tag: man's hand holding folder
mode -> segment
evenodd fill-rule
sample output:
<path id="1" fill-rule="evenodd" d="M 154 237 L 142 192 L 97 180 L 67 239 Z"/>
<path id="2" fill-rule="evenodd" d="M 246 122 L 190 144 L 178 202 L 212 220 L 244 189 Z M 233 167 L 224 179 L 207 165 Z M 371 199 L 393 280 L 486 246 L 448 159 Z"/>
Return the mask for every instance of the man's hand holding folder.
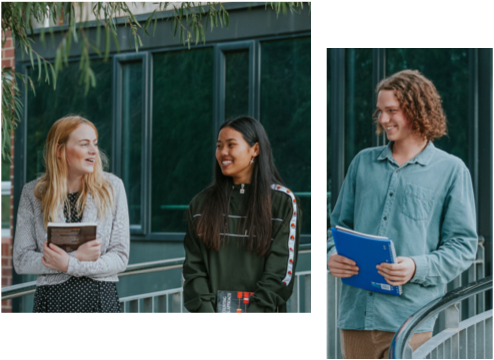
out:
<path id="1" fill-rule="evenodd" d="M 335 253 L 330 256 L 328 264 L 331 274 L 335 277 L 343 278 L 347 278 L 358 274 L 359 269 L 356 265 L 355 261 L 347 258 L 336 253 Z"/>
<path id="2" fill-rule="evenodd" d="M 376 266 L 378 273 L 384 277 L 388 284 L 395 286 L 404 285 L 412 279 L 415 274 L 416 265 L 413 259 L 408 257 L 396 257 L 397 264 L 382 263 Z"/>

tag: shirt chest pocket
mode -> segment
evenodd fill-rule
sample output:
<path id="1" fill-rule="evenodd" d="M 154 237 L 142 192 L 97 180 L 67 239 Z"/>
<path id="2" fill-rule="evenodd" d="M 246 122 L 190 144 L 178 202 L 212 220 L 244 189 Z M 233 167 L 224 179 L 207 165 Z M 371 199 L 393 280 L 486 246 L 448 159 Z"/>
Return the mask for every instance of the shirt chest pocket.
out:
<path id="1" fill-rule="evenodd" d="M 403 195 L 400 210 L 401 212 L 408 217 L 415 220 L 424 220 L 429 218 L 431 214 L 436 195 L 434 191 L 428 189 L 420 186 L 410 184 L 406 184 L 404 197 Z"/>

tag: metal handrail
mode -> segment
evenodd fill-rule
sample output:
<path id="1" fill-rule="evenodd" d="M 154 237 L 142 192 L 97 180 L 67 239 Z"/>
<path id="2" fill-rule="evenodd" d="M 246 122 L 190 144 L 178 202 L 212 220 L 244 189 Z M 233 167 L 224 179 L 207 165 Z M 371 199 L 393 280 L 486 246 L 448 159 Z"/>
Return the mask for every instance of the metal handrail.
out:
<path id="1" fill-rule="evenodd" d="M 124 272 L 118 273 L 118 277 L 121 277 L 133 275 L 178 269 L 182 267 L 185 257 L 155 261 L 128 265 Z M 7 287 L 1 288 L 1 299 L 2 301 L 27 295 L 34 294 L 36 289 L 36 281 L 29 282 L 18 284 Z M 311 244 L 301 244 L 299 247 L 299 254 L 311 252 Z"/>
<path id="2" fill-rule="evenodd" d="M 169 204 L 167 205 L 162 205 L 161 204 L 160 209 L 167 210 L 187 210 L 189 207 L 189 205 L 177 205 Z M 296 196 L 301 197 L 311 197 L 311 192 L 293 192 Z M 135 206 L 139 206 L 140 208 L 140 204 Z"/>
<path id="3" fill-rule="evenodd" d="M 452 290 L 443 296 L 432 301 L 423 307 L 407 319 L 394 336 L 389 349 L 389 359 L 400 359 L 411 358 L 411 349 L 408 345 L 409 340 L 418 328 L 425 322 L 440 312 L 457 303 L 476 294 L 492 289 L 493 285 L 493 277 L 490 276 L 468 284 L 462 287 Z"/>

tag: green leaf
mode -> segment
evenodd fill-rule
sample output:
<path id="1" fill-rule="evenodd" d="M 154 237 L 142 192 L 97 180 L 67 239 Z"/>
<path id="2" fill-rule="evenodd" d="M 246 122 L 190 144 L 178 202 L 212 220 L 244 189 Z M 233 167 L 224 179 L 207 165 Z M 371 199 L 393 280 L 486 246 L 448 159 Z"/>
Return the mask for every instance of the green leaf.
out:
<path id="1" fill-rule="evenodd" d="M 153 32 L 153 37 L 154 35 L 156 30 L 157 24 L 157 16 L 155 13 L 154 27 Z"/>
<path id="2" fill-rule="evenodd" d="M 47 61 L 45 60 L 42 62 L 44 63 L 45 77 L 45 83 L 46 81 L 49 85 L 50 84 L 49 77 L 49 73 L 47 67 Z"/>
<path id="3" fill-rule="evenodd" d="M 152 20 L 154 15 L 156 14 L 156 10 L 153 11 L 153 12 L 148 18 L 145 23 L 143 28 L 145 33 L 149 36 L 150 36 L 150 35 L 147 30 L 147 29 L 150 24 Z"/>
<path id="4" fill-rule="evenodd" d="M 91 85 L 94 89 L 96 86 L 96 78 L 94 74 L 94 73 L 91 68 L 88 68 L 89 75 L 91 80 Z"/>
<path id="5" fill-rule="evenodd" d="M 72 33 L 74 37 L 74 40 L 77 44 L 78 40 L 77 33 L 75 23 L 74 24 L 74 25 L 72 29 Z M 82 29 L 80 26 L 80 31 L 82 31 Z"/>
<path id="6" fill-rule="evenodd" d="M 139 27 L 141 27 L 140 23 L 137 20 L 130 10 L 127 7 L 127 10 L 129 14 L 129 15 L 134 23 L 135 24 Z"/>
<path id="7" fill-rule="evenodd" d="M 86 57 L 82 55 L 84 54 L 82 53 L 80 58 L 79 65 L 79 69 L 81 72 L 81 74 L 85 66 Z"/>
<path id="8" fill-rule="evenodd" d="M 52 74 L 52 78 L 53 82 L 54 90 L 56 90 L 56 82 L 57 78 L 54 67 L 53 68 L 52 64 L 49 64 L 51 69 Z"/>
<path id="9" fill-rule="evenodd" d="M 95 51 L 96 54 L 101 57 L 102 56 L 101 52 L 97 47 L 92 44 L 89 43 L 89 45 L 93 51 Z"/>
<path id="10" fill-rule="evenodd" d="M 36 95 L 35 88 L 31 79 L 29 77 L 29 81 L 31 89 L 33 92 L 36 97 Z"/>
<path id="11" fill-rule="evenodd" d="M 33 54 L 33 50 L 29 49 L 29 54 L 32 67 L 34 68 Z"/>
<path id="12" fill-rule="evenodd" d="M 38 54 L 36 54 L 38 66 L 38 70 L 39 74 L 38 77 L 38 81 L 40 81 L 41 77 L 41 63 L 40 58 Z"/>

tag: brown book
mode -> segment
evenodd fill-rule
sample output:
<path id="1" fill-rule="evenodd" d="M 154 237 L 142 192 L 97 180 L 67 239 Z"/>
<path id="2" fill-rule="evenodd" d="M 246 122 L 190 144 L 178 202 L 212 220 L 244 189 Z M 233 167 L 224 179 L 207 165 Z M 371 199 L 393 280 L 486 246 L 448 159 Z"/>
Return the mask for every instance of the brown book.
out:
<path id="1" fill-rule="evenodd" d="M 48 230 L 47 239 L 48 245 L 52 243 L 68 252 L 77 250 L 79 246 L 89 241 L 96 239 L 96 233 L 97 223 L 48 223 Z"/>

